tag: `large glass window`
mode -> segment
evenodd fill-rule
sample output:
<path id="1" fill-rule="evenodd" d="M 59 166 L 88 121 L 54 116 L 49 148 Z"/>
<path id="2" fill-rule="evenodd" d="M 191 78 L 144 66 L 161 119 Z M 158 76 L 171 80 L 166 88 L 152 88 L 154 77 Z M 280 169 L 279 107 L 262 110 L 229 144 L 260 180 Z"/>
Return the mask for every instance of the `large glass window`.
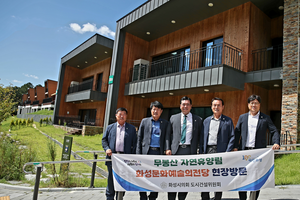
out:
<path id="1" fill-rule="evenodd" d="M 152 58 L 150 73 L 150 77 L 153 77 L 168 74 L 185 71 L 188 71 L 189 69 L 190 51 L 190 47 L 187 47 L 158 56 Z"/>
<path id="2" fill-rule="evenodd" d="M 208 41 L 203 42 L 203 51 L 202 67 L 206 67 L 215 65 L 220 64 L 222 64 L 222 53 L 223 41 L 223 37 L 219 37 Z"/>

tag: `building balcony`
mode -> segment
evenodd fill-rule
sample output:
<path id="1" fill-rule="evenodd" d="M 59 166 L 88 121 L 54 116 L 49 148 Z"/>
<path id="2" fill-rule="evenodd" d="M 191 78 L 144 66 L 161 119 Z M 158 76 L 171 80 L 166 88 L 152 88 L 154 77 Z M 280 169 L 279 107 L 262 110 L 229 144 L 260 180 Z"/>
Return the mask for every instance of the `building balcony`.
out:
<path id="1" fill-rule="evenodd" d="M 283 61 L 283 45 L 281 44 L 282 45 L 273 46 L 252 51 L 253 65 L 253 71 L 269 69 L 274 68 L 282 67 Z"/>
<path id="2" fill-rule="evenodd" d="M 31 101 L 29 100 L 27 100 L 23 103 L 26 105 L 30 105 L 31 103 Z"/>
<path id="3" fill-rule="evenodd" d="M 68 95 L 67 93 L 65 102 L 67 102 L 81 103 L 86 102 L 105 101 L 107 94 L 106 92 L 101 92 L 101 86 L 95 90 L 93 87 L 93 80 L 89 80 L 75 85 L 71 85 L 68 90 Z M 101 84 L 106 84 L 104 83 L 103 83 Z"/>
<path id="4" fill-rule="evenodd" d="M 252 51 L 253 65 L 253 71 L 247 73 L 245 80 L 245 82 L 254 84 L 267 89 L 282 88 L 282 79 L 283 49 L 283 45 L 276 45 L 278 46 L 274 46 L 266 48 L 255 50 Z"/>
<path id="5" fill-rule="evenodd" d="M 39 100 L 35 101 L 33 101 L 32 106 L 34 107 L 35 106 L 39 106 Z"/>
<path id="6" fill-rule="evenodd" d="M 131 95 L 141 97 L 153 97 L 171 95 L 178 95 L 211 92 L 217 92 L 239 90 L 244 90 L 244 79 L 246 73 L 241 71 L 242 50 L 224 42 L 212 46 L 199 49 L 192 52 L 153 62 L 148 65 L 133 66 L 131 81 L 125 85 L 125 95 Z"/>

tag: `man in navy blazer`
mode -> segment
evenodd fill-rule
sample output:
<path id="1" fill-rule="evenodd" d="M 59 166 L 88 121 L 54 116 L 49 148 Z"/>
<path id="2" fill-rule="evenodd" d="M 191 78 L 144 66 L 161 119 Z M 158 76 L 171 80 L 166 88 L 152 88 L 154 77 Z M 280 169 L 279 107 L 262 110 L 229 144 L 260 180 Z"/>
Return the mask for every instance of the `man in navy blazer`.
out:
<path id="1" fill-rule="evenodd" d="M 201 132 L 200 143 L 200 147 L 199 151 L 201 155 L 203 153 L 205 154 L 225 152 L 229 152 L 233 150 L 235 137 L 234 132 L 234 128 L 232 120 L 228 117 L 222 114 L 224 107 L 224 101 L 220 98 L 216 97 L 212 99 L 212 104 L 211 108 L 213 112 L 213 115 L 206 118 L 203 123 L 203 127 Z M 201 194 L 202 200 L 210 200 L 209 192 L 202 192 Z M 214 199 L 217 200 L 221 200 L 222 196 L 222 192 L 216 192 Z"/>
<path id="2" fill-rule="evenodd" d="M 165 143 L 166 143 L 165 137 L 168 129 L 169 122 L 165 120 L 160 118 L 163 111 L 163 105 L 159 101 L 155 101 L 150 104 L 151 113 L 152 117 L 144 118 L 141 122 L 138 133 L 138 138 L 137 145 L 136 154 L 161 155 L 165 154 L 165 150 L 170 150 L 170 147 L 166 147 Z M 149 197 L 149 200 L 155 200 L 158 196 L 158 192 L 150 192 L 150 194 L 147 198 L 147 192 L 140 192 L 140 200 L 147 200 Z"/>
<path id="3" fill-rule="evenodd" d="M 136 140 L 137 142 L 136 130 L 134 126 L 126 122 L 127 116 L 127 109 L 121 107 L 116 110 L 116 115 L 117 122 L 112 124 L 108 126 L 104 134 L 103 133 L 102 144 L 104 150 L 105 150 L 107 159 L 111 159 L 112 152 L 113 153 L 135 154 L 136 148 Z M 107 161 L 106 163 L 108 170 L 108 182 L 106 190 L 106 196 L 107 200 L 113 200 L 115 195 L 113 180 L 112 167 L 112 163 Z"/>
<path id="4" fill-rule="evenodd" d="M 189 112 L 192 108 L 192 100 L 188 97 L 181 97 L 180 104 L 181 113 L 172 115 L 170 119 L 170 123 L 169 127 L 170 131 L 167 132 L 166 141 L 166 147 L 171 146 L 171 150 L 166 150 L 166 155 L 186 155 L 197 154 L 197 150 L 199 142 L 199 137 L 202 126 L 202 118 Z M 187 197 L 187 192 L 178 192 L 178 200 L 183 200 Z M 168 200 L 175 200 L 177 193 L 175 192 L 168 192 Z"/>
<path id="5" fill-rule="evenodd" d="M 237 151 L 238 149 L 243 150 L 248 150 L 262 148 L 266 148 L 267 144 L 266 134 L 268 129 L 272 137 L 273 146 L 272 149 L 274 150 L 280 148 L 280 135 L 278 132 L 276 127 L 271 120 L 269 116 L 264 114 L 260 112 L 261 96 L 252 94 L 248 99 L 248 106 L 249 112 L 241 115 L 240 116 L 235 129 L 235 146 L 234 150 Z M 239 196 L 240 200 L 247 200 L 247 192 L 239 192 Z M 259 191 L 249 193 L 252 199 L 257 199 L 259 195 Z"/>

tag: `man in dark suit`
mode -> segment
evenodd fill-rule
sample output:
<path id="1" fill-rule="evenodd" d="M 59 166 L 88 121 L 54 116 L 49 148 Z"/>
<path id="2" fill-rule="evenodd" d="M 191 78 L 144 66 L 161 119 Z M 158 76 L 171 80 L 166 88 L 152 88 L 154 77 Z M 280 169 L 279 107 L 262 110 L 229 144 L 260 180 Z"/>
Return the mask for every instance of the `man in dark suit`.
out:
<path id="1" fill-rule="evenodd" d="M 256 95 L 251 95 L 248 99 L 248 106 L 249 112 L 241 115 L 240 116 L 235 129 L 235 146 L 234 151 L 241 150 L 249 150 L 253 149 L 266 148 L 267 144 L 266 134 L 268 129 L 272 137 L 273 146 L 272 149 L 274 150 L 280 148 L 280 135 L 277 130 L 277 129 L 271 120 L 269 116 L 264 114 L 260 112 L 260 106 L 261 100 L 260 96 Z M 247 200 L 247 192 L 239 192 L 239 196 L 240 200 Z M 259 191 L 249 193 L 251 199 L 257 199 L 259 195 Z"/>
<path id="2" fill-rule="evenodd" d="M 102 141 L 102 146 L 106 153 L 106 158 L 111 159 L 112 153 L 134 154 L 136 150 L 136 140 L 137 142 L 136 130 L 134 126 L 126 122 L 127 116 L 127 109 L 121 107 L 116 110 L 116 115 L 117 122 L 112 124 L 108 126 L 103 136 Z M 106 196 L 107 200 L 113 200 L 115 195 L 114 184 L 113 185 L 112 162 L 106 162 L 108 170 L 108 182 L 106 190 Z"/>
<path id="3" fill-rule="evenodd" d="M 211 106 L 212 111 L 213 115 L 208 117 L 204 120 L 201 135 L 199 152 L 202 153 L 207 154 L 225 152 L 229 152 L 233 150 L 234 146 L 234 139 L 235 139 L 233 122 L 230 118 L 222 114 L 224 107 L 224 101 L 220 98 L 216 97 L 212 99 Z M 202 192 L 201 194 L 202 200 L 209 200 L 210 198 L 209 192 Z M 214 200 L 221 200 L 222 196 L 222 192 L 215 192 Z"/>
<path id="4" fill-rule="evenodd" d="M 202 126 L 202 118 L 196 115 L 189 113 L 192 108 L 192 100 L 188 97 L 184 96 L 180 101 L 180 105 L 181 113 L 177 114 L 171 116 L 169 128 L 171 130 L 167 133 L 166 140 L 166 144 L 167 148 L 171 142 L 171 150 L 166 150 L 166 155 L 186 155 L 197 154 L 197 150 L 199 142 L 199 137 Z M 178 200 L 183 200 L 187 197 L 187 192 L 178 192 Z M 168 200 L 175 200 L 177 193 L 175 192 L 168 192 Z"/>
<path id="5" fill-rule="evenodd" d="M 159 101 L 155 101 L 150 104 L 151 113 L 152 117 L 144 118 L 141 122 L 138 133 L 138 138 L 137 145 L 136 154 L 161 155 L 165 153 L 166 148 L 165 144 L 166 142 L 165 138 L 169 122 L 165 120 L 160 118 L 163 111 L 163 106 Z M 150 192 L 150 195 L 148 196 L 149 200 L 155 200 L 158 196 L 158 192 Z M 147 192 L 140 192 L 140 200 L 147 200 Z M 166 150 L 170 150 L 169 146 Z"/>

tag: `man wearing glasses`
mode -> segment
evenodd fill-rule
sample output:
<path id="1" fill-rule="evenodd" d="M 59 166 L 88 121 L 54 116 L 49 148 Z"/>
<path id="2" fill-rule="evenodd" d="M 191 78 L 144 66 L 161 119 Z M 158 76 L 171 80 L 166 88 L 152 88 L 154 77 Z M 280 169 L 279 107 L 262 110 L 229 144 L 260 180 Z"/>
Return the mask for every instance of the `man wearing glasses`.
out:
<path id="1" fill-rule="evenodd" d="M 138 133 L 138 139 L 137 143 L 136 154 L 160 155 L 164 154 L 165 150 L 170 150 L 170 147 L 165 146 L 166 141 L 165 138 L 168 128 L 169 122 L 165 120 L 160 118 L 163 111 L 163 105 L 159 101 L 155 101 L 150 104 L 151 113 L 152 117 L 144 118 L 141 122 Z M 149 196 L 147 196 L 147 192 L 140 192 L 140 200 L 155 200 L 158 196 L 158 192 L 150 192 Z"/>
<path id="2" fill-rule="evenodd" d="M 271 135 L 273 145 L 272 149 L 275 150 L 280 148 L 280 135 L 277 130 L 275 126 L 268 115 L 261 113 L 260 110 L 261 97 L 253 94 L 248 99 L 248 106 L 249 112 L 241 115 L 237 123 L 235 130 L 235 146 L 234 151 L 241 150 L 249 150 L 253 149 L 266 148 L 267 142 L 266 133 L 268 128 Z M 239 192 L 239 196 L 240 200 L 247 200 L 247 191 L 243 191 Z M 250 199 L 257 199 L 259 195 L 259 190 L 250 193 Z"/>
<path id="3" fill-rule="evenodd" d="M 180 99 L 180 105 L 181 113 L 177 114 L 171 116 L 170 121 L 170 131 L 167 132 L 166 139 L 166 147 L 171 146 L 171 149 L 166 151 L 166 155 L 188 155 L 197 154 L 197 152 L 199 137 L 202 126 L 202 118 L 198 116 L 191 113 L 190 112 L 192 108 L 192 101 L 189 97 L 185 96 Z M 187 192 L 178 192 L 178 200 L 183 200 L 187 197 Z M 175 192 L 168 192 L 168 200 L 175 200 L 177 193 Z M 171 145 L 170 144 L 171 141 Z"/>

